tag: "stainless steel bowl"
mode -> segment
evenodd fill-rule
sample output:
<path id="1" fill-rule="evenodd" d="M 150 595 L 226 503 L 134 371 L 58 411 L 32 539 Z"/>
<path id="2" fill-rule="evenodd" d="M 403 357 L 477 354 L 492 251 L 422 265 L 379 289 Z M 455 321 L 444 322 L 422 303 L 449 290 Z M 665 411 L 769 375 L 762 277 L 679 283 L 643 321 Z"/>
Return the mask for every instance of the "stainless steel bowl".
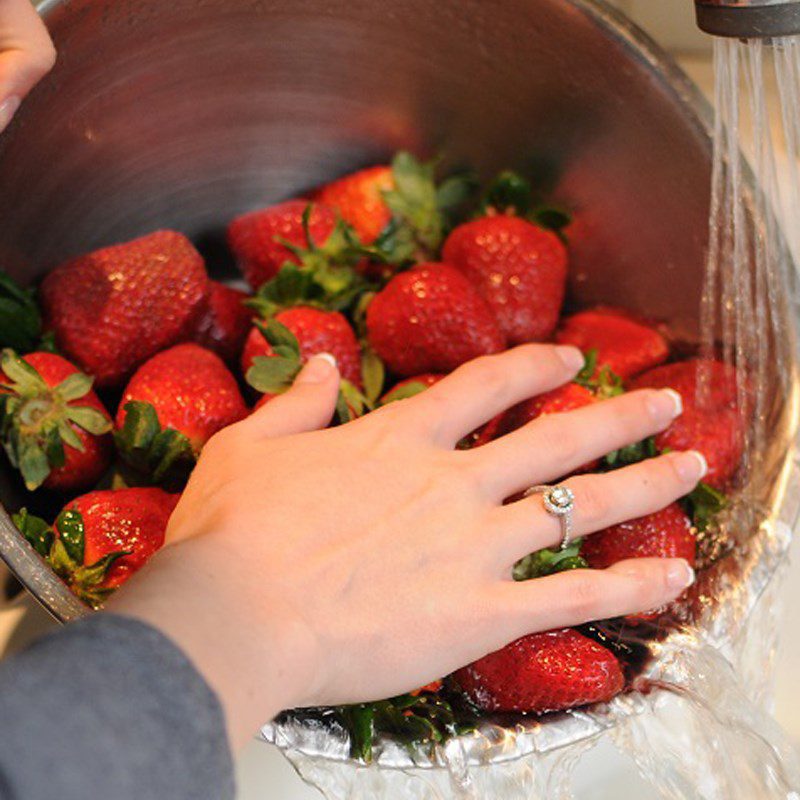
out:
<path id="1" fill-rule="evenodd" d="M 180 229 L 200 242 L 214 271 L 229 267 L 219 242 L 226 221 L 242 211 L 286 197 L 353 168 L 385 159 L 398 148 L 446 154 L 451 163 L 469 162 L 486 175 L 502 167 L 520 168 L 576 215 L 571 232 L 571 298 L 579 304 L 620 302 L 670 322 L 680 337 L 696 337 L 708 215 L 711 160 L 706 111 L 698 93 L 667 56 L 616 12 L 596 0 L 293 0 L 46 0 L 40 7 L 61 53 L 55 71 L 33 94 L 0 144 L 0 264 L 21 280 L 33 283 L 55 264 L 72 255 L 164 227 Z M 69 620 L 85 611 L 18 535 L 5 512 L 0 514 L 0 555 L 25 585 L 58 619 Z M 773 458 L 762 482 L 766 488 L 788 458 L 795 425 L 786 387 L 775 381 Z M 7 509 L 22 502 L 7 467 L 0 470 L 0 497 Z"/>

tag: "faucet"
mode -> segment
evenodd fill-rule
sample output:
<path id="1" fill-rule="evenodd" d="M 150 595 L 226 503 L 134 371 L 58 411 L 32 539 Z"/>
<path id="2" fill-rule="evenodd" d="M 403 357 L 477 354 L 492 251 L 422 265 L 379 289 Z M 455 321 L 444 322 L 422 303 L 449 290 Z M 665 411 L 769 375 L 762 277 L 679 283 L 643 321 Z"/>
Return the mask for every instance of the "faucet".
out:
<path id="1" fill-rule="evenodd" d="M 713 35 L 746 39 L 751 38 L 769 38 L 800 34 L 800 0 L 695 0 L 697 23 L 702 30 Z"/>

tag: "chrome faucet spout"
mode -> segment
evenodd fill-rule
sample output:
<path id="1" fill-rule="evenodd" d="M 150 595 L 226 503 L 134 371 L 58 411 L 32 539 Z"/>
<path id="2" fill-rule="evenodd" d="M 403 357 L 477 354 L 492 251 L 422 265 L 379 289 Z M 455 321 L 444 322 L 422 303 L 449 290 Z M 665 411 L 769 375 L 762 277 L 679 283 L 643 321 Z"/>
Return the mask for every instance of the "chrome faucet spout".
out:
<path id="1" fill-rule="evenodd" d="M 800 34 L 800 0 L 695 0 L 698 27 L 704 31 L 717 36 L 743 38 L 772 38 Z"/>

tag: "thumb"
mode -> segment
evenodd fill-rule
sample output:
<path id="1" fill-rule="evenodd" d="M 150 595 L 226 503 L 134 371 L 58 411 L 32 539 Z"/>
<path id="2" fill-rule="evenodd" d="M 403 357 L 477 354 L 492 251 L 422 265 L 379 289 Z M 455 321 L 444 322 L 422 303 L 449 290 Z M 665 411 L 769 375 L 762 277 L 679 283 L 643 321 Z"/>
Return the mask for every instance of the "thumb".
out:
<path id="1" fill-rule="evenodd" d="M 273 438 L 324 428 L 329 424 L 335 410 L 339 387 L 339 374 L 335 358 L 326 352 L 311 357 L 296 378 L 292 387 L 289 391 L 270 400 L 261 408 L 256 410 L 245 422 L 255 435 Z"/>
<path id="2" fill-rule="evenodd" d="M 55 50 L 46 28 L 30 0 L 0 0 L 0 132 L 7 126 L 19 106 L 22 99 L 53 66 L 55 59 Z"/>

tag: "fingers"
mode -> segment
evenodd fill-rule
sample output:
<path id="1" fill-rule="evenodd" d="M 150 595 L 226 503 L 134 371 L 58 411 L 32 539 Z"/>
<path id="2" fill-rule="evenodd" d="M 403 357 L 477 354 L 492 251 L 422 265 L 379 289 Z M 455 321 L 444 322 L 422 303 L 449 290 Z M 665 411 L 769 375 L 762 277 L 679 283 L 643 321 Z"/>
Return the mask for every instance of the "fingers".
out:
<path id="1" fill-rule="evenodd" d="M 509 641 L 531 632 L 571 626 L 602 619 L 654 610 L 674 600 L 694 581 L 694 572 L 684 559 L 640 558 L 620 562 L 604 570 L 578 569 L 519 583 L 508 581 L 498 587 L 497 602 L 501 609 L 499 616 L 508 621 L 510 628 L 506 633 Z"/>
<path id="2" fill-rule="evenodd" d="M 573 534 L 575 538 L 660 510 L 692 490 L 708 469 L 700 453 L 689 451 L 672 453 L 608 473 L 578 476 L 564 482 L 573 491 L 575 498 L 572 519 Z M 507 573 L 509 566 L 530 552 L 556 545 L 562 538 L 560 520 L 543 509 L 542 495 L 534 494 L 529 497 L 494 510 L 493 539 L 498 543 L 494 550 L 501 572 Z"/>
<path id="3" fill-rule="evenodd" d="M 7 126 L 25 96 L 33 87 L 53 66 L 55 59 L 55 50 L 46 28 L 29 0 L 0 0 L 0 133 Z"/>
<path id="4" fill-rule="evenodd" d="M 438 444 L 451 448 L 462 438 L 499 413 L 523 400 L 557 387 L 569 381 L 583 367 L 584 359 L 579 350 L 570 346 L 536 345 L 524 345 L 500 354 L 481 357 L 465 364 L 413 400 L 407 408 L 425 422 Z"/>
<path id="5" fill-rule="evenodd" d="M 339 374 L 334 357 L 326 353 L 312 356 L 298 375 L 289 391 L 270 400 L 262 407 L 258 409 L 240 425 L 250 427 L 254 436 L 271 438 L 290 435 L 325 428 L 330 422 L 336 406 L 339 387 Z"/>
<path id="6" fill-rule="evenodd" d="M 503 499 L 534 484 L 543 483 L 564 476 L 593 460 L 626 445 L 636 442 L 665 429 L 682 410 L 680 398 L 673 389 L 632 392 L 572 411 L 542 416 L 518 430 L 463 455 L 476 461 L 485 478 L 483 484 L 494 498 Z"/>

